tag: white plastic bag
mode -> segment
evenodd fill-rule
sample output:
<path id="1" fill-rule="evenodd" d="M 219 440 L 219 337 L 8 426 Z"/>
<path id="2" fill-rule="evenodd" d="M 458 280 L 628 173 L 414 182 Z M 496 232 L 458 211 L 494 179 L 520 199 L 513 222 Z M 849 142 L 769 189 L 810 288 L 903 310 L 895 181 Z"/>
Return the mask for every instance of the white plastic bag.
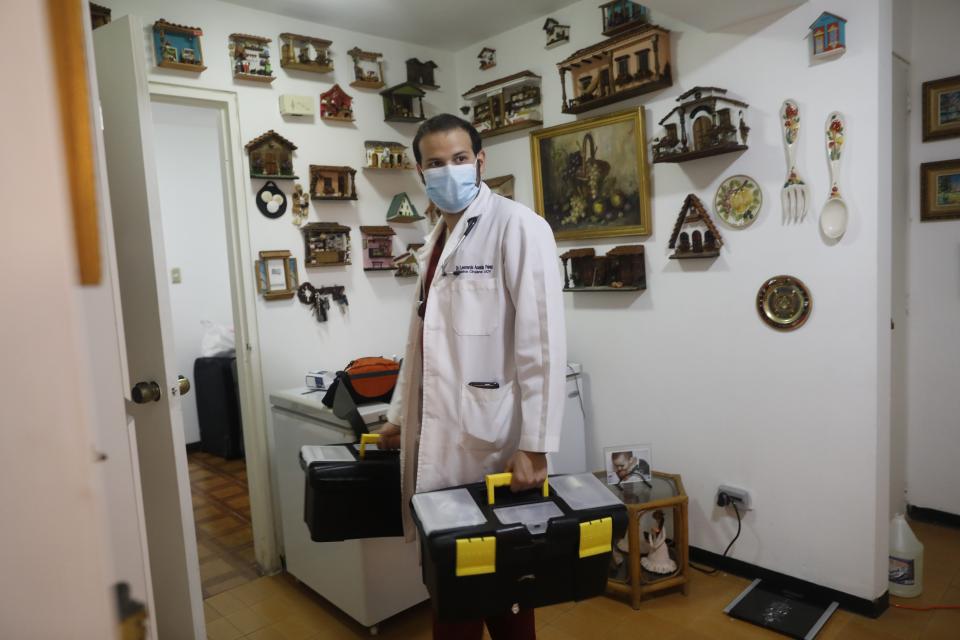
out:
<path id="1" fill-rule="evenodd" d="M 208 320 L 202 320 L 201 323 L 204 328 L 204 333 L 201 341 L 200 352 L 201 357 L 227 356 L 235 354 L 235 337 L 233 327 L 218 324 Z"/>

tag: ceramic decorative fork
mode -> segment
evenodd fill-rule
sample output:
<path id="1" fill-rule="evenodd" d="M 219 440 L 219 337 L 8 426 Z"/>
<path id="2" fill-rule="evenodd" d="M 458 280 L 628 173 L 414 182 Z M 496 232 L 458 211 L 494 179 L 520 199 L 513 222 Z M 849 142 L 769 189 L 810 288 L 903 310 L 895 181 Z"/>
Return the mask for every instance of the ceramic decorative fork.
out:
<path id="1" fill-rule="evenodd" d="M 796 165 L 796 146 L 799 134 L 800 120 L 799 107 L 795 101 L 788 99 L 783 102 L 780 112 L 784 143 L 787 152 L 788 164 L 787 176 L 781 192 L 781 197 L 783 216 L 783 221 L 787 223 L 803 221 L 807 212 L 809 196 L 808 187 L 799 175 Z"/>

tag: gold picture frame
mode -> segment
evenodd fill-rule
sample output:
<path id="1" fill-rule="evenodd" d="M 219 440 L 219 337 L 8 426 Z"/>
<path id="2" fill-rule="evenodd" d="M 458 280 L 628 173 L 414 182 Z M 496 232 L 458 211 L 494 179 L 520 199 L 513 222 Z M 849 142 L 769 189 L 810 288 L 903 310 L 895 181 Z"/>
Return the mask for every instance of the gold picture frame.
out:
<path id="1" fill-rule="evenodd" d="M 960 137 L 960 75 L 924 82 L 922 88 L 923 115 L 922 120 L 922 138 L 924 142 L 947 138 Z"/>
<path id="2" fill-rule="evenodd" d="M 921 213 L 920 218 L 922 222 L 934 221 L 960 218 L 960 158 L 951 160 L 923 163 L 920 168 Z"/>
<path id="3" fill-rule="evenodd" d="M 255 261 L 255 269 L 257 281 L 257 290 L 266 300 L 285 299 L 291 298 L 296 294 L 299 284 L 296 258 L 292 256 L 290 251 L 284 250 L 277 250 L 273 251 L 259 251 L 259 259 Z"/>
<path id="4" fill-rule="evenodd" d="M 558 240 L 650 235 L 652 231 L 651 197 L 644 108 L 632 109 L 535 131 L 530 136 L 536 212 L 547 220 Z"/>

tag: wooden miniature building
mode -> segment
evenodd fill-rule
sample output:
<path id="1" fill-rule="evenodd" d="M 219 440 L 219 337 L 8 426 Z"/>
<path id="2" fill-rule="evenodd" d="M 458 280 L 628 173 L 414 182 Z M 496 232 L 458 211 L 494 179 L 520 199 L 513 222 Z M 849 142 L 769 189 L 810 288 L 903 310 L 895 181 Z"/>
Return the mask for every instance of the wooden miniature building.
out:
<path id="1" fill-rule="evenodd" d="M 578 51 L 557 65 L 561 81 L 563 112 L 575 114 L 670 86 L 672 82 L 670 55 L 670 31 L 656 25 L 641 25 L 604 41 Z M 566 76 L 570 73 L 573 97 L 568 99 Z"/>
<path id="2" fill-rule="evenodd" d="M 351 87 L 377 89 L 385 86 L 382 57 L 382 53 L 364 51 L 355 46 L 347 52 L 353 60 L 355 80 L 350 83 Z"/>
<path id="3" fill-rule="evenodd" d="M 329 50 L 332 42 L 324 39 L 290 33 L 281 33 L 279 37 L 281 42 L 281 54 L 280 63 L 283 68 L 320 73 L 325 73 L 333 70 L 333 62 Z"/>
<path id="4" fill-rule="evenodd" d="M 231 57 L 233 61 L 233 75 L 234 79 L 262 82 L 272 82 L 275 78 L 270 60 L 269 44 L 271 39 L 253 35 L 238 33 L 234 33 L 229 35 Z"/>
<path id="5" fill-rule="evenodd" d="M 333 222 L 312 222 L 301 227 L 305 245 L 305 267 L 335 266 L 351 264 L 350 245 L 350 228 Z"/>
<path id="6" fill-rule="evenodd" d="M 496 66 L 496 50 L 489 47 L 484 47 L 478 55 L 479 65 L 479 70 L 486 70 Z"/>
<path id="7" fill-rule="evenodd" d="M 493 193 L 512 200 L 514 199 L 514 190 L 515 178 L 512 174 L 484 179 L 484 181 Z"/>
<path id="8" fill-rule="evenodd" d="M 647 8 L 629 0 L 613 0 L 599 6 L 602 13 L 602 32 L 604 36 L 612 37 L 638 25 L 649 24 L 649 14 Z"/>
<path id="9" fill-rule="evenodd" d="M 475 86 L 463 94 L 463 98 L 471 102 L 473 113 L 473 125 L 484 138 L 522 129 L 543 125 L 541 97 L 541 77 L 531 71 L 523 71 L 491 82 Z"/>
<path id="10" fill-rule="evenodd" d="M 384 120 L 390 122 L 419 122 L 425 120 L 423 109 L 423 99 L 425 92 L 416 85 L 406 82 L 386 89 L 379 94 L 383 97 Z"/>
<path id="11" fill-rule="evenodd" d="M 645 251 L 643 245 L 622 245 L 613 248 L 603 256 L 597 256 L 593 248 L 581 248 L 568 251 L 560 256 L 564 269 L 564 291 L 637 291 L 646 289 L 645 262 Z"/>
<path id="12" fill-rule="evenodd" d="M 744 102 L 726 97 L 726 89 L 698 86 L 680 95 L 676 100 L 681 103 L 659 121 L 665 132 L 663 136 L 653 140 L 653 162 L 679 162 L 747 149 L 746 141 L 749 128 L 743 119 L 744 113 L 749 105 Z"/>
<path id="13" fill-rule="evenodd" d="M 431 61 L 420 62 L 416 57 L 406 60 L 407 76 L 407 82 L 417 85 L 421 88 L 438 89 L 435 79 L 435 70 L 438 66 L 435 62 Z"/>
<path id="14" fill-rule="evenodd" d="M 413 165 L 407 154 L 407 147 L 399 142 L 385 141 L 365 141 L 365 168 L 370 169 L 395 170 L 407 170 L 412 169 Z"/>
<path id="15" fill-rule="evenodd" d="M 701 258 L 717 257 L 723 242 L 722 237 L 698 197 L 690 193 L 686 198 L 676 222 L 670 239 L 669 248 L 674 249 L 674 253 L 668 257 L 674 259 Z"/>
<path id="16" fill-rule="evenodd" d="M 153 43 L 157 66 L 170 69 L 174 69 L 199 73 L 206 69 L 203 63 L 203 57 L 200 40 L 202 29 L 173 23 L 160 19 L 153 24 Z"/>
<path id="17" fill-rule="evenodd" d="M 356 170 L 348 166 L 336 166 L 310 165 L 310 197 L 314 200 L 356 200 L 357 196 L 355 184 L 355 178 Z"/>
<path id="18" fill-rule="evenodd" d="M 418 262 L 416 253 L 424 246 L 422 242 L 415 244 L 408 244 L 407 249 L 404 253 L 396 257 L 393 262 L 396 268 L 395 277 L 401 278 L 414 277 L 418 276 Z"/>
<path id="19" fill-rule="evenodd" d="M 334 120 L 350 122 L 354 121 L 354 114 L 352 108 L 352 97 L 342 90 L 337 83 L 329 90 L 320 94 L 320 118 L 326 120 Z"/>
<path id="20" fill-rule="evenodd" d="M 555 19 L 550 16 L 545 22 L 542 28 L 546 33 L 547 37 L 546 44 L 546 49 L 569 41 L 570 25 L 562 25 Z"/>
<path id="21" fill-rule="evenodd" d="M 410 198 L 405 192 L 394 195 L 388 210 L 386 221 L 392 223 L 409 223 L 423 220 L 424 216 L 420 215 Z"/>
<path id="22" fill-rule="evenodd" d="M 298 149 L 293 143 L 272 130 L 270 130 L 246 144 L 245 148 L 248 154 L 250 167 L 250 177 L 255 178 L 282 179 L 298 179 L 293 170 L 293 151 Z"/>
<path id="23" fill-rule="evenodd" d="M 112 19 L 112 11 L 107 7 L 91 2 L 89 2 L 92 30 L 110 23 Z"/>
<path id="24" fill-rule="evenodd" d="M 365 271 L 390 270 L 395 270 L 393 251 L 393 237 L 396 233 L 390 226 L 360 226 L 363 239 L 363 267 Z"/>
<path id="25" fill-rule="evenodd" d="M 843 18 L 828 12 L 823 12 L 809 27 L 813 57 L 817 58 L 841 55 L 845 50 L 845 25 L 847 21 Z"/>

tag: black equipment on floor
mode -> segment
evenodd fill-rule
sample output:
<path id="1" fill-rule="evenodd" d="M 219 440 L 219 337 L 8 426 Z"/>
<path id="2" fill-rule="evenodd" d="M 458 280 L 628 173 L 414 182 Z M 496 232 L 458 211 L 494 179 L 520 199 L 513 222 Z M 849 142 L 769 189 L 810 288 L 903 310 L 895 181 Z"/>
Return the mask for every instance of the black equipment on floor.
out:
<path id="1" fill-rule="evenodd" d="M 196 391 L 196 401 L 201 443 L 201 449 L 205 452 L 228 459 L 242 458 L 244 453 L 238 382 L 235 356 L 197 357 L 194 366 L 194 383 Z"/>

